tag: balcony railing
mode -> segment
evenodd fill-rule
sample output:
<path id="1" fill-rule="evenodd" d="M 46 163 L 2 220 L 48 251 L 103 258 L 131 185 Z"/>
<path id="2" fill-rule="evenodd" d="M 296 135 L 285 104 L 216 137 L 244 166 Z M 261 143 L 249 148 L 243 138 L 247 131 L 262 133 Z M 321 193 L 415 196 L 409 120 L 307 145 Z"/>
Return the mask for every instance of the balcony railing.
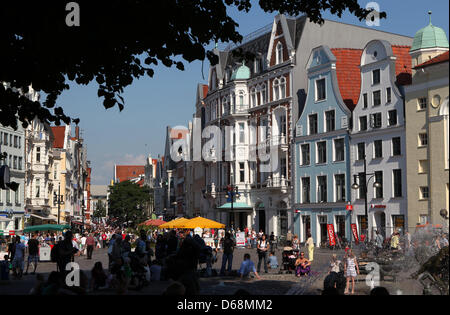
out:
<path id="1" fill-rule="evenodd" d="M 249 106 L 247 105 L 232 105 L 226 108 L 225 109 L 223 115 L 224 116 L 239 114 L 247 114 L 248 112 Z"/>
<path id="2" fill-rule="evenodd" d="M 284 188 L 288 186 L 289 182 L 284 176 L 278 177 L 280 176 L 274 176 L 273 178 L 269 176 L 267 180 L 267 187 L 280 188 Z"/>

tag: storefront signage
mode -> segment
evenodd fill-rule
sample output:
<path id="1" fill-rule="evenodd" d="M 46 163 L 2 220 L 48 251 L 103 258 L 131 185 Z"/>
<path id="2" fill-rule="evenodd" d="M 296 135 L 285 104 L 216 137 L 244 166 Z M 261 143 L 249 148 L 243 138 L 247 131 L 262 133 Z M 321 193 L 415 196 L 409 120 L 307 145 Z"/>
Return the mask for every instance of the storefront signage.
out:
<path id="1" fill-rule="evenodd" d="M 381 209 L 385 209 L 386 207 L 386 205 L 377 205 L 371 204 L 371 208 Z"/>
<path id="2" fill-rule="evenodd" d="M 352 222 L 351 227 L 353 236 L 355 240 L 355 243 L 358 244 L 359 242 L 357 229 L 357 225 L 353 223 Z"/>
<path id="3" fill-rule="evenodd" d="M 347 205 L 346 206 L 346 210 L 351 211 L 353 210 L 353 205 L 349 204 Z"/>
<path id="4" fill-rule="evenodd" d="M 329 241 L 329 245 L 331 246 L 335 246 L 336 244 L 335 233 L 334 229 L 334 225 L 332 224 L 327 224 L 328 235 Z"/>
<path id="5" fill-rule="evenodd" d="M 237 232 L 236 235 L 236 246 L 239 247 L 245 247 L 245 232 Z"/>

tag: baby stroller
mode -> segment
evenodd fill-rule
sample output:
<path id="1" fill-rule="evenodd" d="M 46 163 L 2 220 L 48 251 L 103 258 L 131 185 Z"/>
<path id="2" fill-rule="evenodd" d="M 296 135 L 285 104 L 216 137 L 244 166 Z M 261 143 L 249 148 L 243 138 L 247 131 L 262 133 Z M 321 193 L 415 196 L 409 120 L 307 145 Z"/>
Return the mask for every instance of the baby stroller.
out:
<path id="1" fill-rule="evenodd" d="M 292 249 L 292 247 L 285 247 L 283 248 L 282 257 L 283 271 L 290 274 L 294 271 L 295 271 L 295 262 L 298 257 L 298 251 Z"/>

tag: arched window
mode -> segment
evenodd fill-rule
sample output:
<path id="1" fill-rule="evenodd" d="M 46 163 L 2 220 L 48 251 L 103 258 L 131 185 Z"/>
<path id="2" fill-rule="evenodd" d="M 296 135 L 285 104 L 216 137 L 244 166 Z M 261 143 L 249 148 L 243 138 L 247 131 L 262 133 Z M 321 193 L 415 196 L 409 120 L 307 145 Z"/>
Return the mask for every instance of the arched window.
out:
<path id="1" fill-rule="evenodd" d="M 249 106 L 253 107 L 257 106 L 256 97 L 256 90 L 257 89 L 253 88 L 251 90 L 251 105 Z"/>
<path id="2" fill-rule="evenodd" d="M 224 115 L 230 114 L 229 113 L 229 105 L 227 101 L 227 99 L 225 96 L 222 100 L 223 111 Z"/>
<path id="3" fill-rule="evenodd" d="M 276 47 L 276 64 L 282 63 L 283 61 L 283 46 L 281 42 L 279 42 Z"/>
<path id="4" fill-rule="evenodd" d="M 279 88 L 279 80 L 277 79 L 276 78 L 273 82 L 273 83 L 274 101 L 279 100 L 280 96 L 279 91 L 280 93 Z"/>
<path id="5" fill-rule="evenodd" d="M 260 100 L 261 104 L 263 104 L 267 103 L 267 90 L 266 85 L 264 82 L 261 87 L 260 94 Z"/>
<path id="6" fill-rule="evenodd" d="M 285 77 L 282 77 L 280 81 L 281 82 L 280 85 L 280 95 L 282 99 L 286 97 L 286 81 Z"/>

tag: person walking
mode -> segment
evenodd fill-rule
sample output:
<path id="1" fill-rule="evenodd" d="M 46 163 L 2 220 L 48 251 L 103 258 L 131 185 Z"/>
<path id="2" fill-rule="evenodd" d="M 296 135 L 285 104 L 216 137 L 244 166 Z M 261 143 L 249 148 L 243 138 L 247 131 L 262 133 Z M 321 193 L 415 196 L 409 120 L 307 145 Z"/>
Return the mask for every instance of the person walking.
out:
<path id="1" fill-rule="evenodd" d="M 12 266 L 14 275 L 17 279 L 21 279 L 22 277 L 24 266 L 25 246 L 22 242 L 20 238 L 20 236 L 16 236 L 15 241 L 15 251 L 14 258 L 12 261 Z"/>
<path id="2" fill-rule="evenodd" d="M 383 246 L 384 239 L 380 232 L 377 229 L 376 232 L 375 242 L 376 246 L 376 255 L 378 255 L 381 250 L 382 250 Z"/>
<path id="3" fill-rule="evenodd" d="M 258 242 L 257 248 L 258 256 L 258 265 L 257 269 L 258 273 L 260 272 L 262 259 L 264 262 L 264 267 L 265 273 L 268 273 L 267 260 L 267 253 L 270 248 L 270 246 L 267 240 L 266 239 L 266 235 L 262 234 L 261 238 Z"/>
<path id="4" fill-rule="evenodd" d="M 66 269 L 67 264 L 68 264 L 73 261 L 73 259 L 74 255 L 78 253 L 78 250 L 74 245 L 72 230 L 71 232 L 70 230 L 65 233 L 65 237 L 63 241 L 58 242 L 58 247 L 57 249 L 59 253 L 58 254 L 57 264 L 59 272 L 60 272 L 65 275 L 68 271 Z"/>
<path id="5" fill-rule="evenodd" d="M 221 246 L 223 251 L 222 264 L 220 274 L 221 276 L 225 275 L 225 268 L 228 261 L 228 266 L 227 271 L 228 275 L 230 272 L 231 274 L 232 268 L 233 255 L 235 244 L 234 240 L 231 239 L 231 235 L 228 231 L 225 235 L 225 237 Z"/>
<path id="6" fill-rule="evenodd" d="M 346 287 L 344 294 L 348 294 L 349 293 L 349 289 L 350 279 L 352 283 L 352 289 L 351 294 L 354 294 L 355 280 L 356 276 L 360 273 L 359 268 L 356 257 L 355 256 L 352 251 L 352 249 L 349 249 L 345 260 L 344 267 L 344 274 L 345 274 L 347 278 L 347 282 Z"/>
<path id="7" fill-rule="evenodd" d="M 30 274 L 35 274 L 37 267 L 38 260 L 39 244 L 38 240 L 36 238 L 36 234 L 33 234 L 31 238 L 28 242 L 28 256 L 27 265 L 25 273 L 27 276 L 30 263 L 31 261 L 33 264 L 34 268 L 32 273 Z"/>
<path id="8" fill-rule="evenodd" d="M 102 244 L 102 248 L 106 248 L 107 246 L 107 236 L 105 232 L 103 231 L 102 235 L 101 233 Z"/>
<path id="9" fill-rule="evenodd" d="M 308 249 L 308 257 L 310 262 L 312 262 L 314 257 L 314 241 L 310 233 L 307 234 L 308 238 L 306 242 L 306 245 Z"/>
<path id="10" fill-rule="evenodd" d="M 87 253 L 87 259 L 91 260 L 92 259 L 92 255 L 95 245 L 95 239 L 92 234 L 91 232 L 86 239 Z"/>

